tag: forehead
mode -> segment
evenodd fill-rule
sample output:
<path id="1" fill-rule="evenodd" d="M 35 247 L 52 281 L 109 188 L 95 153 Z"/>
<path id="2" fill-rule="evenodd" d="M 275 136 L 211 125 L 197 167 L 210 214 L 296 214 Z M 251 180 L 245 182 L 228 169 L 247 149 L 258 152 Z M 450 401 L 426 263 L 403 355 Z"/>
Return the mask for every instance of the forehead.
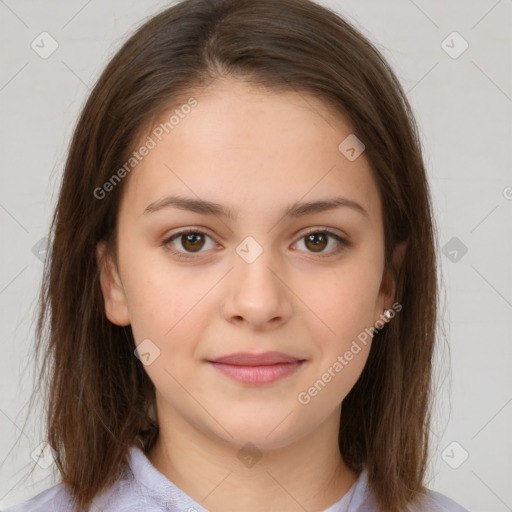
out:
<path id="1" fill-rule="evenodd" d="M 370 214 L 378 217 L 380 213 L 380 199 L 365 152 L 354 160 L 349 160 L 339 148 L 341 142 L 354 134 L 349 121 L 320 100 L 303 92 L 289 91 L 272 91 L 238 80 L 222 80 L 211 85 L 194 97 L 198 103 L 193 107 L 181 110 L 179 103 L 163 113 L 147 133 L 156 144 L 129 174 L 123 195 L 122 208 L 140 215 L 148 204 L 168 194 L 176 194 L 215 201 L 245 215 L 281 208 L 285 204 L 341 194 L 363 204 Z M 142 145 L 146 139 L 141 137 L 135 149 Z M 175 118 L 171 128 L 169 121 L 173 113 Z M 160 139 L 154 134 L 159 127 Z M 166 124 L 167 130 L 161 128 Z"/>

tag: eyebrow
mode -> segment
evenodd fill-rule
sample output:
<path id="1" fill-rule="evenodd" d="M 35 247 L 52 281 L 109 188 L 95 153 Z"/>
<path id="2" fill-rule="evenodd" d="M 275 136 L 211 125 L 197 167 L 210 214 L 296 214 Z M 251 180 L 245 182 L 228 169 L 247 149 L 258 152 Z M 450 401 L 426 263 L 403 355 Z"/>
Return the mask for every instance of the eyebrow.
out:
<path id="1" fill-rule="evenodd" d="M 233 210 L 221 204 L 205 200 L 176 196 L 167 196 L 148 205 L 145 209 L 143 215 L 150 214 L 164 209 L 173 208 L 189 211 L 204 215 L 213 215 L 228 218 L 235 221 L 236 216 Z M 281 215 L 285 218 L 297 218 L 312 214 L 323 212 L 344 207 L 352 209 L 369 218 L 368 212 L 358 203 L 352 200 L 341 197 L 333 198 L 300 203 L 296 202 L 286 208 Z"/>

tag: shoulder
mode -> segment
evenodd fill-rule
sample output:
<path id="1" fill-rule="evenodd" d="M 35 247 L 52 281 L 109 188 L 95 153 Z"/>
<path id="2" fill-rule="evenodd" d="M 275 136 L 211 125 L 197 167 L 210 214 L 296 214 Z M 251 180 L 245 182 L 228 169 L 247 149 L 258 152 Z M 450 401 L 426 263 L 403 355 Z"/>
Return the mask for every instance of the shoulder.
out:
<path id="1" fill-rule="evenodd" d="M 62 484 L 58 484 L 41 492 L 35 496 L 19 504 L 13 506 L 5 510 L 4 512 L 46 512 L 50 510 L 54 512 L 73 512 L 73 508 L 70 494 L 66 485 Z"/>
<path id="2" fill-rule="evenodd" d="M 113 512 L 159 512 L 163 510 L 174 511 L 183 510 L 206 511 L 198 504 L 155 469 L 141 450 L 134 446 L 130 450 L 127 466 L 114 484 L 103 492 L 95 496 L 90 507 L 90 511 Z M 62 483 L 42 492 L 31 499 L 8 509 L 3 512 L 76 512 L 72 498 L 71 489 L 66 485 Z"/>
<path id="3" fill-rule="evenodd" d="M 440 493 L 427 488 L 426 490 L 414 504 L 409 505 L 408 512 L 470 512 L 468 510 L 446 496 Z M 368 482 L 368 475 L 366 470 L 363 470 L 360 475 L 349 494 L 353 494 L 350 500 L 347 512 L 376 512 L 380 509 L 377 504 L 375 496 Z"/>
<path id="4" fill-rule="evenodd" d="M 421 502 L 412 509 L 411 512 L 469 512 L 468 510 L 448 497 L 438 492 L 430 490 L 427 490 L 426 494 L 423 498 Z"/>
<path id="5" fill-rule="evenodd" d="M 70 491 L 67 485 L 61 483 L 43 491 L 30 499 L 7 509 L 1 512 L 76 512 Z M 100 510 L 104 512 L 116 511 L 117 512 L 138 510 L 137 506 L 141 504 L 140 500 L 144 498 L 143 494 L 134 486 L 132 481 L 123 478 L 108 489 L 94 498 L 92 505 L 92 510 Z M 154 510 L 150 508 L 146 510 Z"/>

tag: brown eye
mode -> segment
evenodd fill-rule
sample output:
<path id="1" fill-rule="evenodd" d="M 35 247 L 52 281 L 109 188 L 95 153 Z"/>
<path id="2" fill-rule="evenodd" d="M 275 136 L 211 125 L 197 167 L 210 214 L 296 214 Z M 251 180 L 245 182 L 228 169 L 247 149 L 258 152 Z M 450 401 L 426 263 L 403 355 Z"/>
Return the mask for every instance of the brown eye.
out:
<path id="1" fill-rule="evenodd" d="M 312 230 L 301 238 L 296 244 L 303 243 L 306 248 L 306 252 L 315 253 L 322 257 L 333 256 L 337 254 L 341 250 L 350 245 L 349 243 L 338 235 L 328 230 L 318 230 Z M 326 248 L 333 246 L 330 250 Z M 330 240 L 334 240 L 333 244 Z"/>
<path id="2" fill-rule="evenodd" d="M 188 229 L 177 233 L 166 239 L 162 243 L 166 248 L 180 258 L 194 257 L 194 255 L 205 251 L 201 250 L 207 245 L 207 239 L 211 240 L 211 246 L 205 249 L 212 248 L 216 245 L 215 244 L 212 238 L 205 233 L 197 229 Z"/>
<path id="3" fill-rule="evenodd" d="M 320 252 L 324 250 L 328 243 L 328 238 L 324 232 L 310 234 L 305 237 L 306 241 L 306 246 L 314 252 Z"/>
<path id="4" fill-rule="evenodd" d="M 201 233 L 188 233 L 190 234 L 181 235 L 181 241 L 182 245 L 187 251 L 194 252 L 199 251 L 204 245 L 204 235 Z"/>

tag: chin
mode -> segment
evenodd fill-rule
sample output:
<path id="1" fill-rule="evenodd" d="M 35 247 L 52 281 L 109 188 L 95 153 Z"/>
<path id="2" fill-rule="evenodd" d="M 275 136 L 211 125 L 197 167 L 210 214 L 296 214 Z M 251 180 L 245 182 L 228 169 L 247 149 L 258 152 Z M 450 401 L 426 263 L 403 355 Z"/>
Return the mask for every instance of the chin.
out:
<path id="1" fill-rule="evenodd" d="M 304 435 L 301 431 L 303 427 L 295 420 L 289 421 L 293 418 L 293 414 L 289 415 L 287 419 L 287 414 L 280 413 L 263 417 L 259 414 L 245 415 L 242 417 L 225 419 L 220 421 L 222 428 L 218 424 L 213 425 L 216 435 L 232 446 L 237 450 L 241 449 L 249 443 L 254 446 L 260 451 L 276 450 L 287 446 Z"/>

